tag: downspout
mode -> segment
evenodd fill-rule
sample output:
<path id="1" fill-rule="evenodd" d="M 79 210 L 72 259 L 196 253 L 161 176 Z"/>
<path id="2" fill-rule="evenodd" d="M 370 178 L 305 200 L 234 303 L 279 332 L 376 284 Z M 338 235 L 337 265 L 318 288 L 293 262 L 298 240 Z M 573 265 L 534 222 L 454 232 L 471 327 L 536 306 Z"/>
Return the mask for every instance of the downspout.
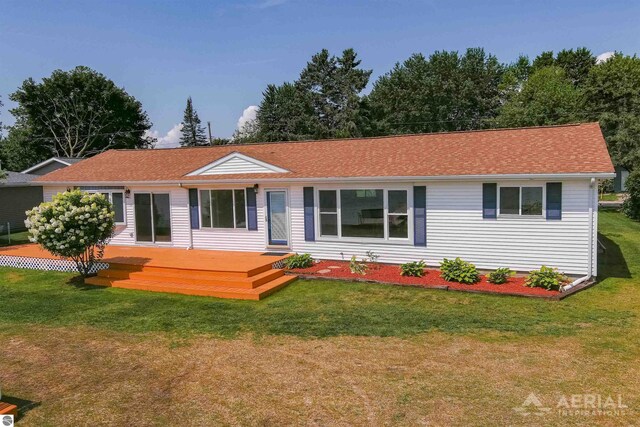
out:
<path id="1" fill-rule="evenodd" d="M 593 270 L 593 264 L 594 228 L 594 194 L 597 194 L 597 182 L 595 178 L 591 178 L 590 184 L 589 203 L 589 231 L 588 262 L 588 274 L 576 280 L 569 284 L 562 287 L 562 292 L 565 292 L 591 279 Z"/>

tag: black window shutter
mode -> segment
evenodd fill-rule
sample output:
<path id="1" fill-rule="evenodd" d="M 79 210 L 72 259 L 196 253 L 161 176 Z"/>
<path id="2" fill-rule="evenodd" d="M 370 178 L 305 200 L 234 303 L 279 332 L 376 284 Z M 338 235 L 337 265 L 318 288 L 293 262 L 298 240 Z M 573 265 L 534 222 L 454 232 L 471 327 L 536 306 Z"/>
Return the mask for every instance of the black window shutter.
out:
<path id="1" fill-rule="evenodd" d="M 426 246 L 426 186 L 414 186 L 413 189 L 414 195 L 413 199 L 414 209 L 414 246 Z"/>
<path id="2" fill-rule="evenodd" d="M 497 183 L 483 183 L 483 218 L 497 218 Z"/>
<path id="3" fill-rule="evenodd" d="M 198 194 L 198 189 L 189 189 L 189 207 L 190 215 L 191 229 L 199 229 L 199 217 Z"/>
<path id="4" fill-rule="evenodd" d="M 314 209 L 314 187 L 304 187 L 303 190 L 304 218 L 304 225 L 305 241 L 315 241 Z"/>
<path id="5" fill-rule="evenodd" d="M 250 188 L 246 188 L 246 193 L 247 215 L 247 222 L 248 230 L 258 230 L 257 210 L 256 195 L 255 189 L 252 187 L 248 187 Z"/>
<path id="6" fill-rule="evenodd" d="M 551 220 L 560 220 L 562 216 L 562 183 L 557 182 L 555 183 L 546 183 L 546 219 Z"/>

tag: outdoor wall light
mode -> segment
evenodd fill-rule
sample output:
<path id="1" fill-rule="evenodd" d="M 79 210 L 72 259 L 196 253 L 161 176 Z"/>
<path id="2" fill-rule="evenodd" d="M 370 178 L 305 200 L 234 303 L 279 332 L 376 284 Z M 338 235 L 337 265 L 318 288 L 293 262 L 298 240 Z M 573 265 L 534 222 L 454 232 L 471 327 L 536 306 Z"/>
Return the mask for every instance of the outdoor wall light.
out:
<path id="1" fill-rule="evenodd" d="M 125 188 L 125 198 L 130 198 L 131 190 L 129 188 Z"/>
<path id="2" fill-rule="evenodd" d="M 259 184 L 255 184 L 253 187 L 255 193 L 258 193 Z"/>

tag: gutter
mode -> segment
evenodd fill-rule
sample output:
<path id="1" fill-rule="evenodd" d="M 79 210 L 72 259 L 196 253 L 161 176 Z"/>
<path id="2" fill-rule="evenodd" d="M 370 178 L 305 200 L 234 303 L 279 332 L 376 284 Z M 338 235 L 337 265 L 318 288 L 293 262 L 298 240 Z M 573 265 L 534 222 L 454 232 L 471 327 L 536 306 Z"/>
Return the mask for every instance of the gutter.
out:
<path id="1" fill-rule="evenodd" d="M 117 184 L 153 186 L 172 185 L 182 185 L 186 186 L 204 184 L 227 184 L 231 183 L 238 184 L 253 184 L 257 182 L 299 183 L 312 182 L 377 182 L 381 181 L 388 182 L 444 181 L 507 180 L 543 179 L 550 180 L 599 178 L 604 179 L 614 178 L 616 173 L 575 173 L 573 174 L 505 174 L 483 175 L 460 175 L 438 176 L 378 176 L 356 177 L 319 177 L 289 178 L 285 177 L 275 178 L 265 178 L 219 179 L 184 180 L 138 181 L 35 181 L 36 185 L 93 185 L 113 185 Z"/>

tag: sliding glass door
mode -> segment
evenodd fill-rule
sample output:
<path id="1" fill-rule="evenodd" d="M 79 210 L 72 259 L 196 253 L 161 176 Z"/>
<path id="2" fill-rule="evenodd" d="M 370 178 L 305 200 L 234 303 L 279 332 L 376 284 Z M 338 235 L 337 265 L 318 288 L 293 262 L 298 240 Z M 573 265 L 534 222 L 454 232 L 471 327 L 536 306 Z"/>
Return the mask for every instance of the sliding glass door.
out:
<path id="1" fill-rule="evenodd" d="M 171 242 L 170 202 L 169 193 L 134 193 L 135 220 L 136 242 Z"/>

